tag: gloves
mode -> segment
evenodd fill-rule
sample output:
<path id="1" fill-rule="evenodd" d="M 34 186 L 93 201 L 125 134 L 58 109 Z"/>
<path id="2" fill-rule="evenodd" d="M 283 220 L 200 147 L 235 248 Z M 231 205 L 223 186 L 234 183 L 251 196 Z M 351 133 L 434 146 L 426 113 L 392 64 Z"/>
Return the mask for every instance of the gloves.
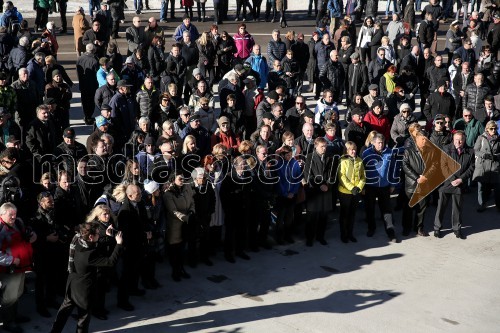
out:
<path id="1" fill-rule="evenodd" d="M 493 160 L 493 158 L 492 154 L 487 153 L 483 155 L 483 157 L 484 159 Z"/>
<path id="2" fill-rule="evenodd" d="M 351 191 L 352 195 L 356 196 L 357 195 L 361 192 L 360 188 L 358 187 L 354 187 Z"/>

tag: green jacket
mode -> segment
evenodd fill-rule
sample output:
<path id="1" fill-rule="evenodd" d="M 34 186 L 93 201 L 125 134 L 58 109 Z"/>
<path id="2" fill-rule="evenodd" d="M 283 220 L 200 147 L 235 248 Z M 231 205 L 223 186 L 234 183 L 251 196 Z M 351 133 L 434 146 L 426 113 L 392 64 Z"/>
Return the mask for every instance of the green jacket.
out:
<path id="1" fill-rule="evenodd" d="M 456 120 L 453 126 L 454 130 L 461 130 L 465 132 L 466 136 L 466 145 L 469 147 L 474 147 L 477 139 L 484 131 L 484 126 L 481 122 L 474 118 L 468 123 L 465 122 L 464 117 Z"/>
<path id="2" fill-rule="evenodd" d="M 53 7 L 52 6 L 54 2 L 53 0 L 34 0 L 33 5 L 34 3 L 34 8 L 43 8 L 48 10 Z"/>

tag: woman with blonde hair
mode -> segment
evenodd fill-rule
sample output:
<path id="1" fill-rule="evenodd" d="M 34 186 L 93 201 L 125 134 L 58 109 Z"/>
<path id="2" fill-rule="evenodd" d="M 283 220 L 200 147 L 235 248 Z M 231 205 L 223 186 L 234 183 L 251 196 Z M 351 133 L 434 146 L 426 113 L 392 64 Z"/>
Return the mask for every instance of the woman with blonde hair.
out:
<path id="1" fill-rule="evenodd" d="M 347 243 L 348 241 L 357 242 L 357 240 L 353 235 L 353 228 L 355 220 L 355 216 L 361 193 L 366 183 L 366 177 L 363 162 L 356 152 L 357 148 L 355 143 L 351 141 L 347 141 L 345 145 L 345 153 L 340 160 L 338 171 L 338 185 L 340 208 L 340 219 L 339 217 L 341 239 L 343 243 Z"/>
<path id="2" fill-rule="evenodd" d="M 196 42 L 198 50 L 199 56 L 198 63 L 198 67 L 203 77 L 205 77 L 208 83 L 210 88 L 213 86 L 215 75 L 214 61 L 216 56 L 216 52 L 214 44 L 211 39 L 210 32 L 204 31 Z"/>
<path id="3" fill-rule="evenodd" d="M 195 168 L 200 166 L 201 160 L 198 150 L 196 142 L 196 138 L 192 135 L 187 135 L 184 139 L 181 155 L 180 164 L 183 173 L 186 178 L 190 177 L 192 172 Z"/>
<path id="4" fill-rule="evenodd" d="M 394 48 L 390 43 L 390 41 L 389 37 L 385 36 L 381 38 L 381 48 L 385 49 L 385 57 L 390 63 L 395 64 L 396 64 L 396 54 Z"/>
<path id="5" fill-rule="evenodd" d="M 358 155 L 361 156 L 364 151 L 365 150 L 371 146 L 371 143 L 374 137 L 378 132 L 374 130 L 370 131 L 372 132 L 369 132 L 365 141 L 365 143 L 361 148 L 360 146 L 360 151 Z"/>
<path id="6" fill-rule="evenodd" d="M 122 184 L 128 185 L 133 184 L 137 185 L 143 189 L 143 184 L 146 177 L 142 173 L 140 166 L 137 160 L 133 159 L 128 159 L 126 163 L 126 165 L 124 175 L 122 180 Z"/>
<path id="7" fill-rule="evenodd" d="M 97 222 L 99 226 L 98 232 L 99 234 L 98 245 L 105 254 L 105 256 L 109 256 L 113 251 L 116 244 L 114 236 L 109 236 L 105 231 L 110 227 L 115 230 L 116 224 L 116 217 L 111 210 L 110 207 L 104 204 L 98 204 L 87 216 L 85 222 L 88 223 Z M 106 290 L 110 287 L 113 268 L 109 267 L 97 267 L 97 277 L 96 282 L 92 291 L 93 306 L 92 313 L 95 317 L 101 320 L 106 320 L 109 312 L 105 307 Z"/>
<path id="8" fill-rule="evenodd" d="M 286 34 L 284 40 L 286 47 L 287 50 L 291 50 L 291 49 L 296 42 L 295 39 L 296 34 L 294 30 L 289 30 Z"/>

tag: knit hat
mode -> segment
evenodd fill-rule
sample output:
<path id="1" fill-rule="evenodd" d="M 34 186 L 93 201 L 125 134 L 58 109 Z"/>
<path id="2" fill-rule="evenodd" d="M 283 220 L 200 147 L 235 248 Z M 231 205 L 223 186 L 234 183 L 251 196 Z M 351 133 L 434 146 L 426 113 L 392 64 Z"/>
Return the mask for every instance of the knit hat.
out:
<path id="1" fill-rule="evenodd" d="M 402 111 L 406 109 L 410 109 L 411 111 L 411 108 L 409 104 L 408 103 L 404 103 L 400 106 L 399 110 Z"/>
<path id="2" fill-rule="evenodd" d="M 278 93 L 274 90 L 273 90 L 269 92 L 268 91 L 267 97 L 276 101 L 280 98 L 279 97 Z"/>
<path id="3" fill-rule="evenodd" d="M 220 117 L 217 121 L 219 126 L 220 126 L 225 123 L 229 123 L 230 122 L 228 118 L 225 116 Z"/>
<path id="4" fill-rule="evenodd" d="M 96 116 L 96 120 L 95 118 L 97 128 L 101 127 L 102 126 L 108 125 L 109 123 L 107 119 L 102 116 L 98 116 L 97 118 Z"/>
<path id="5" fill-rule="evenodd" d="M 195 76 L 202 73 L 201 72 L 198 68 L 195 68 L 192 73 L 193 76 Z"/>
<path id="6" fill-rule="evenodd" d="M 56 75 L 60 75 L 61 74 L 59 70 L 55 69 L 57 70 L 53 70 L 52 73 L 52 77 L 53 79 Z"/>
<path id="7" fill-rule="evenodd" d="M 148 194 L 152 194 L 157 190 L 159 189 L 159 185 L 156 181 L 147 179 L 144 183 L 144 189 Z"/>
<path id="8" fill-rule="evenodd" d="M 351 111 L 351 115 L 362 115 L 363 113 L 362 109 L 360 108 L 356 108 L 358 107 L 354 108 Z"/>

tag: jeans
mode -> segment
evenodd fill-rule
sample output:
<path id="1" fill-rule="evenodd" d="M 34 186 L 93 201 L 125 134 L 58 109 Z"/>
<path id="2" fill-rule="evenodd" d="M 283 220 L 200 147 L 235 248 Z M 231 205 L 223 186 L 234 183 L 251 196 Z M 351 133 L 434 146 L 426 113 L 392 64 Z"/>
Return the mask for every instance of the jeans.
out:
<path id="1" fill-rule="evenodd" d="M 398 8 L 396 0 L 391 0 L 386 2 L 386 7 L 385 11 L 386 17 L 389 13 L 389 8 L 392 1 L 393 4 L 393 12 L 391 13 L 399 13 L 399 8 Z"/>
<path id="2" fill-rule="evenodd" d="M 463 18 L 465 22 L 466 17 L 467 19 L 468 11 L 468 4 L 470 3 L 462 1 Z M 457 7 L 456 20 L 459 20 L 460 15 L 460 11 Z"/>
<path id="3" fill-rule="evenodd" d="M 160 10 L 160 20 L 165 20 L 167 19 L 168 7 L 170 1 L 171 11 L 170 9 L 171 14 L 171 18 L 174 18 L 175 6 L 174 0 L 162 0 Z"/>
<path id="4" fill-rule="evenodd" d="M 98 11 L 100 8 L 100 1 L 98 0 L 89 0 L 89 14 L 92 18 L 93 16 L 93 11 L 94 9 Z"/>
<path id="5" fill-rule="evenodd" d="M 143 7 L 143 5 L 142 0 L 134 0 L 134 7 L 136 11 L 142 11 Z"/>
<path id="6" fill-rule="evenodd" d="M 421 6 L 422 0 L 416 0 L 415 3 L 415 10 L 416 12 L 420 12 L 421 10 Z"/>
<path id="7" fill-rule="evenodd" d="M 445 17 L 449 18 L 453 17 L 453 0 L 445 0 L 443 3 L 443 7 L 444 15 Z"/>

